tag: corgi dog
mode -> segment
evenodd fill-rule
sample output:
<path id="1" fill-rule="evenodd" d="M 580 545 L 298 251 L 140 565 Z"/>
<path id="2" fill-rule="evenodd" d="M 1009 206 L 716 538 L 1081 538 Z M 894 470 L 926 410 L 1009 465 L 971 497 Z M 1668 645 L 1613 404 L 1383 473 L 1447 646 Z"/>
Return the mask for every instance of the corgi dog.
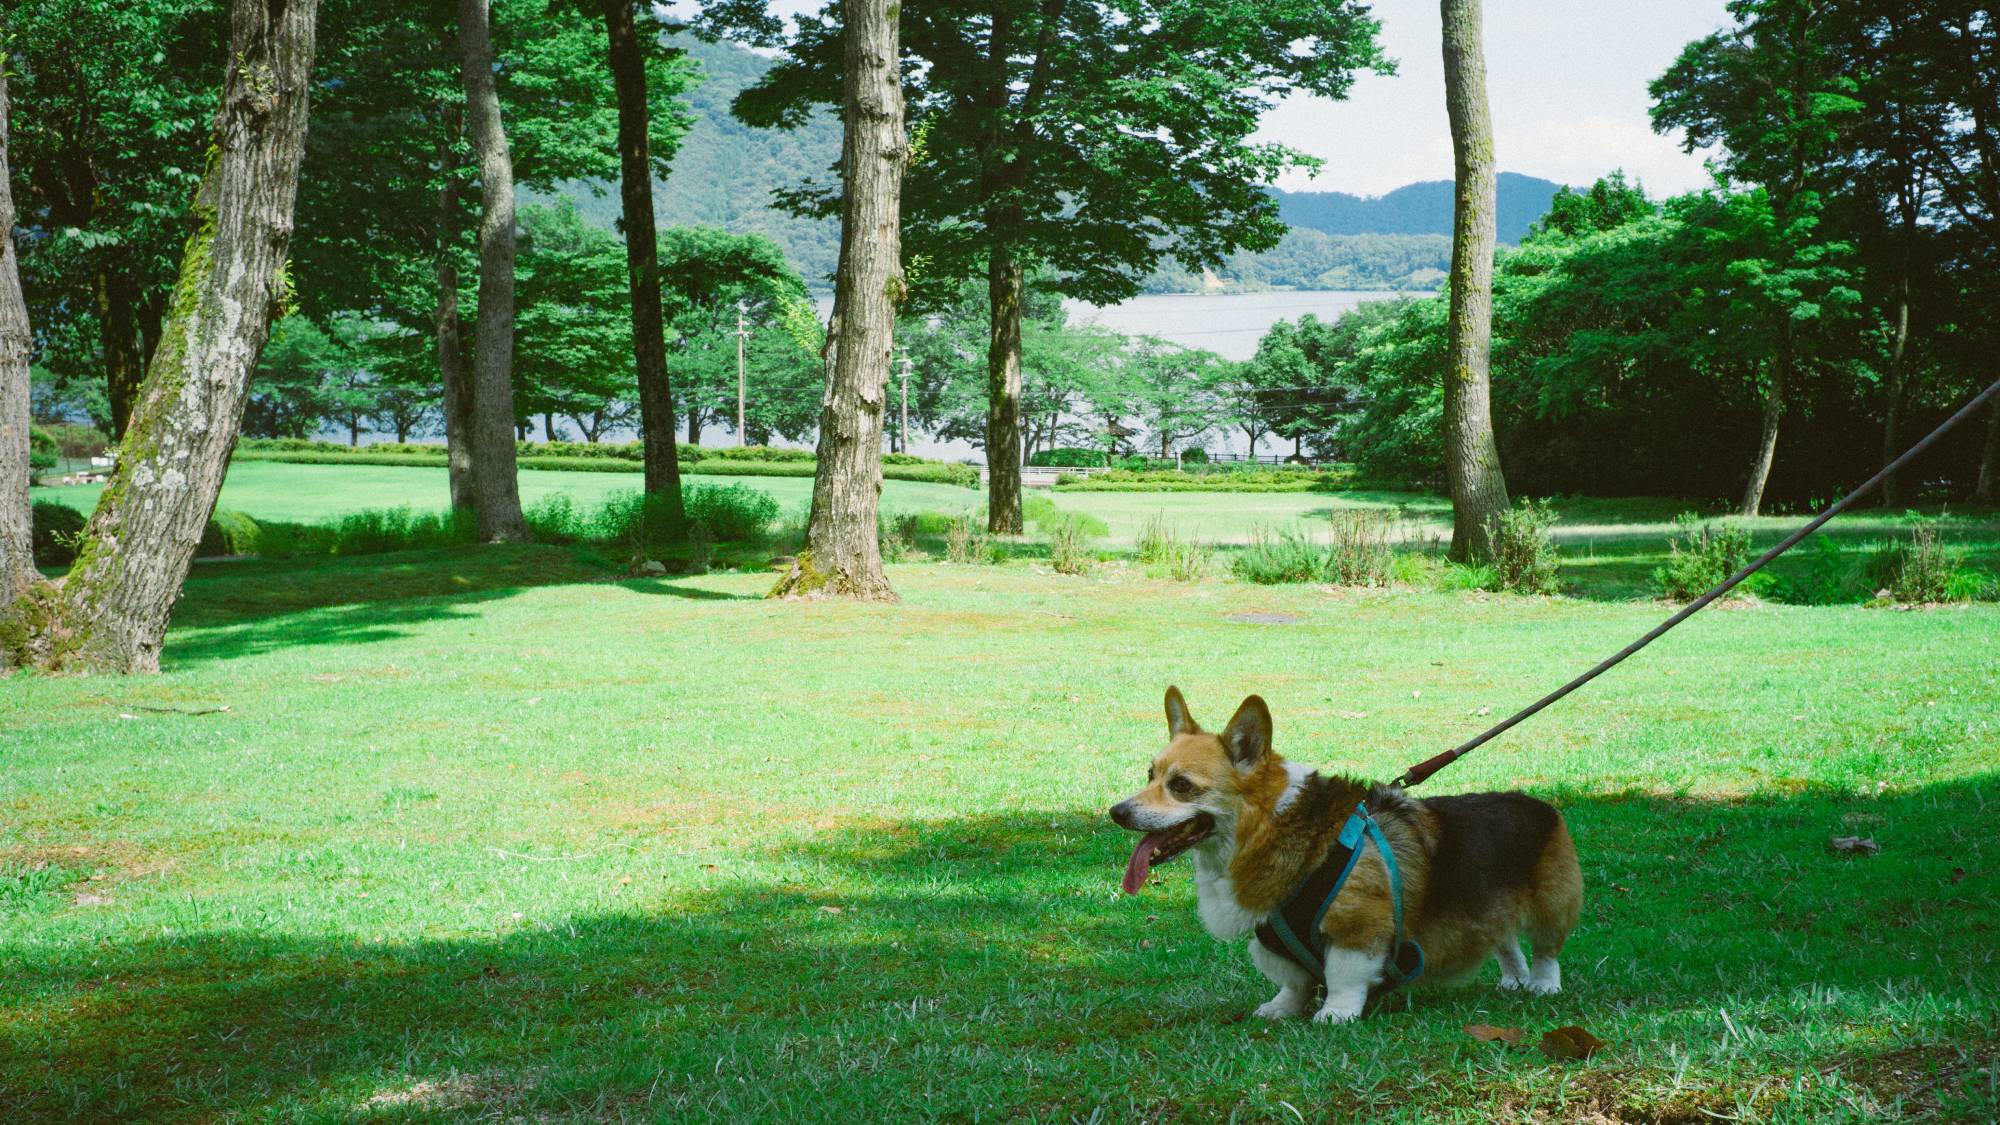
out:
<path id="1" fill-rule="evenodd" d="M 1169 688 L 1164 699 L 1170 743 L 1152 762 L 1146 786 L 1109 810 L 1118 827 L 1142 833 L 1127 868 L 1122 889 L 1132 895 L 1142 888 L 1152 866 L 1192 852 L 1200 921 L 1217 940 L 1239 940 L 1260 928 L 1333 855 L 1337 862 L 1347 854 L 1335 842 L 1362 803 L 1380 832 L 1357 844 L 1350 874 L 1338 887 L 1309 941 L 1292 949 L 1324 949 L 1324 963 L 1310 966 L 1274 942 L 1250 941 L 1251 960 L 1280 990 L 1255 1013 L 1269 1019 L 1303 1017 L 1324 985 L 1315 1023 L 1353 1020 L 1393 967 L 1391 949 L 1400 933 L 1420 946 L 1424 982 L 1465 977 L 1496 957 L 1503 988 L 1548 995 L 1561 990 L 1559 954 L 1579 916 L 1583 885 L 1575 849 L 1561 813 L 1547 803 L 1516 791 L 1416 799 L 1398 789 L 1327 774 L 1285 760 L 1272 749 L 1272 716 L 1261 697 L 1248 696 L 1219 735 L 1198 726 L 1178 689 Z M 1379 852 L 1383 840 L 1392 852 L 1399 885 L 1392 891 L 1390 871 Z M 1522 954 L 1520 935 L 1532 940 L 1532 964 Z"/>

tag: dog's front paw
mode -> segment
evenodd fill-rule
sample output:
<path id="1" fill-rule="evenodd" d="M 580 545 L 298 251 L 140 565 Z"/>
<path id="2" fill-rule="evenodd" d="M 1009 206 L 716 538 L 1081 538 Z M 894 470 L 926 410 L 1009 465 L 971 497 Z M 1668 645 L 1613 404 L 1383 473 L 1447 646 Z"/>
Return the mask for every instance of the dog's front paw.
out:
<path id="1" fill-rule="evenodd" d="M 1501 989 L 1510 991 L 1528 989 L 1530 985 L 1527 977 L 1510 975 L 1503 975 L 1497 984 Z"/>
<path id="2" fill-rule="evenodd" d="M 1319 1025 L 1348 1023 L 1359 1017 L 1359 1012 L 1331 1006 L 1326 1006 L 1317 1011 L 1312 1018 L 1312 1022 Z"/>
<path id="3" fill-rule="evenodd" d="M 1517 986 L 1524 989 L 1531 995 L 1542 996 L 1557 995 L 1561 990 L 1560 981 L 1543 981 L 1531 979 Z"/>

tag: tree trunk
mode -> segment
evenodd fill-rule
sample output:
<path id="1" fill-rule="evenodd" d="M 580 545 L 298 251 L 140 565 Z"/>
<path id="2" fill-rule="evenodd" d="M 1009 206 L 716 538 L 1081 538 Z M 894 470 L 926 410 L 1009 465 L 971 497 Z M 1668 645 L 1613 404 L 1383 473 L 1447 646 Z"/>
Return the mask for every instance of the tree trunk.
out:
<path id="1" fill-rule="evenodd" d="M 1785 398 L 1792 359 L 1790 328 L 1781 329 L 1763 409 L 1759 444 L 1750 473 L 1740 511 L 1743 516 L 1757 516 L 1774 459 L 1780 425 L 1785 407 Z"/>
<path id="2" fill-rule="evenodd" d="M 1896 309 L 1896 325 L 1890 360 L 1885 379 L 1887 397 L 1882 442 L 1882 463 L 1885 467 L 1903 453 L 1901 432 L 1905 410 L 1907 370 L 1905 359 L 1909 328 L 1910 283 L 1907 275 L 1900 279 Z M 1902 507 L 1906 500 L 1900 474 L 1891 474 L 1882 483 L 1882 501 L 1885 507 L 1893 509 Z"/>
<path id="3" fill-rule="evenodd" d="M 544 432 L 544 441 L 552 443 L 558 440 L 555 417 L 552 412 L 545 412 L 543 416 Z"/>
<path id="4" fill-rule="evenodd" d="M 691 445 L 699 445 L 701 434 L 701 413 L 698 405 L 690 404 L 686 417 L 687 427 L 687 442 Z"/>
<path id="5" fill-rule="evenodd" d="M 1976 503 L 1990 506 L 2000 503 L 2000 400 L 1996 400 L 1989 408 L 1989 423 L 1975 491 L 1973 498 Z"/>
<path id="6" fill-rule="evenodd" d="M 895 600 L 880 559 L 877 512 L 881 483 L 882 436 L 897 309 L 906 291 L 900 265 L 900 187 L 907 146 L 904 132 L 896 0 L 848 0 L 844 5 L 844 111 L 842 230 L 835 299 L 824 355 L 827 383 L 819 429 L 814 495 L 805 548 L 773 592 L 774 596 L 840 596 L 878 600 Z M 1019 451 L 1011 435 L 1005 448 Z"/>
<path id="7" fill-rule="evenodd" d="M 138 287 L 125 269 L 103 269 L 97 276 L 97 315 L 101 350 L 105 367 L 106 387 L 114 439 L 122 440 L 145 372 L 145 353 L 140 340 L 137 316 Z"/>
<path id="8" fill-rule="evenodd" d="M 458 32 L 462 79 L 466 95 L 468 133 L 479 163 L 481 191 L 478 302 L 472 375 L 471 416 L 474 499 L 478 537 L 489 542 L 518 542 L 526 539 L 518 491 L 511 372 L 513 356 L 515 210 L 512 159 L 503 127 L 492 66 L 488 0 L 458 0 Z"/>
<path id="9" fill-rule="evenodd" d="M 1489 377 L 1492 310 L 1492 277 L 1496 232 L 1496 171 L 1482 43 L 1480 0 L 1441 0 L 1446 97 L 1455 158 L 1454 233 L 1449 288 L 1448 357 L 1444 391 L 1445 461 L 1455 520 L 1449 557 L 1462 562 L 1489 556 L 1496 521 L 1510 505 L 1492 426 Z"/>
<path id="10" fill-rule="evenodd" d="M 455 114 L 447 114 L 447 140 L 440 148 L 440 164 L 445 179 L 440 194 L 437 260 L 435 266 L 438 290 L 435 324 L 436 351 L 442 386 L 442 410 L 446 442 L 450 500 L 453 509 L 472 509 L 475 504 L 471 375 L 466 362 L 458 305 L 459 275 L 456 253 L 456 230 L 460 183 L 455 174 L 460 164 L 455 138 L 460 134 Z"/>
<path id="11" fill-rule="evenodd" d="M 30 471 L 30 360 L 32 345 L 28 315 L 18 270 L 14 240 L 16 212 L 12 198 L 9 152 L 8 54 L 0 50 L 0 605 L 11 605 L 41 578 L 33 562 L 31 506 L 28 494 Z M 6 646 L 0 646 L 0 671 L 10 666 Z"/>
<path id="12" fill-rule="evenodd" d="M 666 362 L 649 148 L 649 128 L 644 59 L 637 40 L 631 0 L 604 0 L 609 62 L 618 104 L 618 135 L 624 227 L 645 468 L 644 489 L 664 505 L 676 536 L 684 521 L 674 426 L 675 407 Z"/>
<path id="13" fill-rule="evenodd" d="M 66 579 L 37 587 L 18 602 L 4 631 L 15 662 L 53 669 L 155 672 L 168 617 L 221 486 L 246 401 L 249 377 L 280 305 L 305 130 L 317 0 L 296 0 L 284 5 L 237 0 L 231 12 L 231 44 L 211 162 L 195 198 L 196 233 L 188 242 L 159 346 L 153 356 L 111 478 L 86 528 L 84 544 Z"/>
<path id="14" fill-rule="evenodd" d="M 1022 383 L 1022 300 L 1026 269 L 1002 247 L 992 249 L 989 273 L 990 336 L 988 357 L 989 403 L 985 448 L 989 471 L 989 534 L 1022 534 L 1020 406 Z"/>

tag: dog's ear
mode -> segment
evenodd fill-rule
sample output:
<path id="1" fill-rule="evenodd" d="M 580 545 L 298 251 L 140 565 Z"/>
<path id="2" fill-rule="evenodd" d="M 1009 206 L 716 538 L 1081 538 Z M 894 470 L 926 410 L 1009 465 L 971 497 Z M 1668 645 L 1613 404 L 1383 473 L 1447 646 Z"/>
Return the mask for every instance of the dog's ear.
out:
<path id="1" fill-rule="evenodd" d="M 1272 720 L 1268 707 L 1259 695 L 1251 695 L 1244 700 L 1231 719 L 1221 737 L 1224 747 L 1240 770 L 1247 771 L 1254 767 L 1271 751 L 1272 733 Z"/>
<path id="2" fill-rule="evenodd" d="M 1169 686 L 1165 696 L 1165 708 L 1170 738 L 1186 734 L 1200 733 L 1201 729 L 1192 717 L 1182 696 L 1177 687 Z"/>

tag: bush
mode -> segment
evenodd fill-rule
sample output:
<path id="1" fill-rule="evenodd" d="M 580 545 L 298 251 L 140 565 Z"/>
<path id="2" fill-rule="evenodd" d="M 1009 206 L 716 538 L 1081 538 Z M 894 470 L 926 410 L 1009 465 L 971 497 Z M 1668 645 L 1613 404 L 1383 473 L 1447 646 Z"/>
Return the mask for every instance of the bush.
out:
<path id="1" fill-rule="evenodd" d="M 988 561 L 991 548 L 988 536 L 976 528 L 973 516 L 962 514 L 953 517 L 948 526 L 946 536 L 947 559 L 951 562 L 961 564 Z"/>
<path id="2" fill-rule="evenodd" d="M 1109 527 L 1100 518 L 1082 513 L 1064 513 L 1047 495 L 1031 494 L 1022 498 L 1023 524 L 1032 525 L 1046 534 L 1051 533 L 1057 524 L 1071 520 L 1077 521 L 1085 535 L 1100 537 L 1109 534 Z"/>
<path id="3" fill-rule="evenodd" d="M 1880 561 L 1879 568 L 1883 583 L 1895 600 L 1902 603 L 1925 604 L 1972 600 L 1984 595 L 1987 581 L 1984 575 L 1963 566 L 1959 558 L 1942 540 L 1937 519 L 1912 517 L 1909 538 L 1893 545 Z"/>
<path id="4" fill-rule="evenodd" d="M 50 501 L 37 501 L 31 505 L 31 553 L 37 566 L 52 567 L 66 566 L 74 561 L 86 521 L 83 514 L 65 505 Z"/>
<path id="5" fill-rule="evenodd" d="M 1230 492 L 1337 492 L 1355 487 L 1355 477 L 1351 470 L 1312 471 L 1293 468 L 1236 469 L 1216 466 L 1202 472 L 1175 471 L 1171 468 L 1143 470 L 1111 469 L 1091 473 L 1087 478 L 1068 478 L 1058 481 L 1054 487 L 1056 491 L 1205 491 Z"/>
<path id="6" fill-rule="evenodd" d="M 1028 465 L 1032 467 L 1081 467 L 1098 468 L 1105 467 L 1110 459 L 1107 451 L 1099 449 L 1067 447 L 1047 450 L 1039 450 L 1029 456 Z"/>
<path id="7" fill-rule="evenodd" d="M 1094 560 L 1089 547 L 1090 536 L 1085 527 L 1085 517 L 1073 514 L 1044 525 L 1048 536 L 1051 562 L 1056 572 L 1069 575 L 1080 575 L 1088 571 Z"/>
<path id="8" fill-rule="evenodd" d="M 1819 534 L 1792 557 L 1800 572 L 1793 574 L 1775 574 L 1767 569 L 1744 583 L 1757 593 L 1785 603 L 1804 605 L 1825 605 L 1862 600 L 1874 587 L 1866 591 L 1860 589 L 1861 582 L 1854 563 L 1835 539 Z"/>
<path id="9" fill-rule="evenodd" d="M 1387 586 L 1391 572 L 1392 554 L 1389 546 L 1390 522 L 1380 514 L 1364 510 L 1350 510 L 1336 513 L 1331 521 L 1332 533 L 1322 570 L 1323 580 L 1339 585 L 1362 586 Z"/>
<path id="10" fill-rule="evenodd" d="M 1324 556 L 1319 547 L 1304 533 L 1295 529 L 1284 529 L 1274 536 L 1264 527 L 1253 528 L 1251 543 L 1234 557 L 1231 564 L 1233 573 L 1242 580 L 1260 584 L 1302 583 L 1319 581 L 1323 572 Z"/>
<path id="11" fill-rule="evenodd" d="M 1164 513 L 1156 513 L 1147 518 L 1140 529 L 1135 544 L 1139 561 L 1146 563 L 1163 563 L 1179 542 L 1177 534 L 1166 520 Z"/>
<path id="12" fill-rule="evenodd" d="M 361 448 L 303 439 L 244 439 L 234 455 L 237 460 L 317 464 L 356 464 L 413 467 L 443 467 L 448 461 L 442 445 L 381 443 Z M 817 471 L 812 451 L 763 447 L 733 447 L 711 450 L 685 445 L 679 447 L 682 472 L 697 475 L 811 477 Z M 542 443 L 517 443 L 517 466 L 522 469 L 569 471 L 643 472 L 643 449 L 637 442 L 621 445 L 564 442 Z M 884 457 L 883 476 L 888 479 L 978 487 L 979 475 L 975 467 L 898 454 Z"/>
<path id="13" fill-rule="evenodd" d="M 109 436 L 91 426 L 71 423 L 57 423 L 44 428 L 57 444 L 60 456 L 74 460 L 84 460 L 104 454 L 111 444 Z"/>
<path id="14" fill-rule="evenodd" d="M 719 542 L 762 540 L 780 514 L 780 504 L 771 494 L 740 484 L 721 486 L 699 484 L 682 488 L 687 519 L 704 525 Z"/>
<path id="15" fill-rule="evenodd" d="M 1743 566 L 1749 560 L 1750 536 L 1747 530 L 1701 521 L 1695 513 L 1689 512 L 1676 517 L 1676 530 L 1669 536 L 1669 562 L 1654 571 L 1653 577 L 1663 597 L 1679 601 L 1689 601 L 1701 595 Z"/>
<path id="16" fill-rule="evenodd" d="M 251 517 L 239 512 L 217 509 L 204 528 L 203 536 L 197 549 L 197 555 L 206 557 L 255 555 L 259 553 L 259 525 Z"/>
<path id="17" fill-rule="evenodd" d="M 61 446 L 54 435 L 42 427 L 31 425 L 29 431 L 29 481 L 55 467 L 61 456 Z"/>
<path id="18" fill-rule="evenodd" d="M 1554 594 L 1559 591 L 1558 572 L 1561 559 L 1550 534 L 1556 517 L 1546 502 L 1524 499 L 1515 507 L 1499 515 L 1494 522 L 1494 570 L 1501 589 L 1524 594 Z"/>
<path id="19" fill-rule="evenodd" d="M 880 554 L 885 562 L 893 563 L 905 561 L 916 553 L 916 540 L 922 518 L 917 514 L 898 514 L 878 513 L 878 539 Z"/>
<path id="20" fill-rule="evenodd" d="M 700 520 L 695 520 L 690 523 L 686 539 L 688 551 L 687 572 L 694 574 L 705 574 L 711 569 L 715 537 L 711 532 L 708 524 Z"/>
<path id="21" fill-rule="evenodd" d="M 1160 560 L 1164 565 L 1169 576 L 1178 582 L 1198 582 L 1207 576 L 1212 557 L 1198 540 L 1176 540 L 1170 542 L 1162 552 Z"/>

